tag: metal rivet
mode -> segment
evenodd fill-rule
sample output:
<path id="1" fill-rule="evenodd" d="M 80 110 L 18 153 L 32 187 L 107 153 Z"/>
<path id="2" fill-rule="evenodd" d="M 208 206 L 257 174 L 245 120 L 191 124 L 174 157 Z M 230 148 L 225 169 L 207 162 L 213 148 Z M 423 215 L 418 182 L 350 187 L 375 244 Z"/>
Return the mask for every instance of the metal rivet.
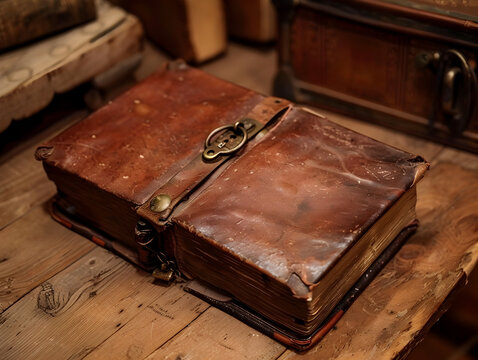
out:
<path id="1" fill-rule="evenodd" d="M 156 196 L 150 201 L 150 209 L 155 212 L 161 212 L 167 209 L 171 202 L 171 199 L 169 195 L 165 194 L 161 194 Z"/>

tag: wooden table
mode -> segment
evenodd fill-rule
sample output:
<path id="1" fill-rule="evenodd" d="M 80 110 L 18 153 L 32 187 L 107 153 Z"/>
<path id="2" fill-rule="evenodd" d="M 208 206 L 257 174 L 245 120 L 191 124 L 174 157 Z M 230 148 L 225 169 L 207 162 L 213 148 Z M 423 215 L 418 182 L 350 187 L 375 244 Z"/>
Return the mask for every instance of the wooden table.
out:
<path id="1" fill-rule="evenodd" d="M 87 111 L 76 112 L 0 156 L 0 358 L 5 359 L 218 359 L 365 359 L 398 358 L 406 356 L 427 330 L 446 309 L 456 290 L 463 286 L 477 259 L 478 243 L 478 157 L 473 155 L 331 113 L 327 114 L 332 120 L 395 146 L 423 156 L 432 163 L 432 169 L 419 185 L 417 210 L 422 226 L 352 306 L 336 327 L 315 348 L 304 354 L 298 354 L 183 291 L 181 285 L 165 287 L 154 284 L 152 277 L 53 221 L 47 211 L 47 202 L 55 193 L 55 186 L 48 181 L 40 164 L 33 159 L 34 146 L 66 126 L 86 116 Z M 232 44 L 227 56 L 203 66 L 205 71 L 268 94 L 275 69 L 275 55 L 273 49 L 256 49 Z M 149 46 L 143 67 L 137 73 L 142 78 L 164 60 L 164 56 Z"/>

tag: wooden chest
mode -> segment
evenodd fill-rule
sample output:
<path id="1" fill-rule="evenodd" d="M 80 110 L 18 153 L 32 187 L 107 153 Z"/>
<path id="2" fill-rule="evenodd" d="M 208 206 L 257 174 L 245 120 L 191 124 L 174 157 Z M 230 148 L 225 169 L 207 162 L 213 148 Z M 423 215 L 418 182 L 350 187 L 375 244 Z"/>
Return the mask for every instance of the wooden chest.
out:
<path id="1" fill-rule="evenodd" d="M 478 152 L 478 126 L 476 66 L 478 50 L 478 1 L 443 1 L 421 0 L 408 1 L 382 0 L 310 0 L 288 1 L 276 0 L 275 4 L 280 13 L 279 68 L 274 84 L 274 90 L 277 95 L 327 108 L 369 121 L 385 125 L 399 130 L 470 151 Z"/>

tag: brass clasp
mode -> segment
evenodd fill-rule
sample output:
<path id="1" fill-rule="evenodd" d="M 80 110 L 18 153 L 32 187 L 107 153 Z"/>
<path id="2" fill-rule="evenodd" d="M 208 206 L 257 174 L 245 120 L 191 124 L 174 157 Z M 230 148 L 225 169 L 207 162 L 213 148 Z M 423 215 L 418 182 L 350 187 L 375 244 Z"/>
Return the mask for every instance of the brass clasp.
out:
<path id="1" fill-rule="evenodd" d="M 209 134 L 205 141 L 205 148 L 202 155 L 204 160 L 209 161 L 213 161 L 221 155 L 226 155 L 231 154 L 239 150 L 247 141 L 248 137 L 248 133 L 243 123 L 238 121 L 233 125 L 227 125 L 216 128 Z M 213 142 L 211 141 L 217 134 L 222 132 Z"/>

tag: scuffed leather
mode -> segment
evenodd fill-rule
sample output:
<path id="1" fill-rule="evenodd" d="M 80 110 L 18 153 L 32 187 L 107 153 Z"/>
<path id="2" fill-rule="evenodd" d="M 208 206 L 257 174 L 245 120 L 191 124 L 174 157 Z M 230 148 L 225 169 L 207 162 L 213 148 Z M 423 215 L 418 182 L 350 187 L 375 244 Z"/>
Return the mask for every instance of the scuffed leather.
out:
<path id="1" fill-rule="evenodd" d="M 423 175 L 428 165 L 421 158 L 388 146 L 309 113 L 299 108 L 295 108 L 257 144 L 228 165 L 226 170 L 178 213 L 174 214 L 172 221 L 187 228 L 211 243 L 234 254 L 242 260 L 283 283 L 287 283 L 296 273 L 307 286 L 315 284 L 352 244 L 410 187 Z"/>
<path id="2" fill-rule="evenodd" d="M 162 221 L 158 221 L 158 217 L 167 218 L 171 213 L 176 205 L 189 195 L 199 184 L 209 177 L 211 173 L 225 162 L 229 160 L 229 156 L 220 156 L 216 161 L 212 162 L 204 161 L 201 153 L 185 166 L 154 193 L 149 200 L 136 211 L 140 216 L 147 219 L 154 224 L 162 223 Z M 251 110 L 245 117 L 251 119 L 264 126 L 276 119 L 281 113 L 289 108 L 290 102 L 286 100 L 273 97 L 266 97 Z M 159 214 L 152 211 L 149 205 L 151 199 L 155 196 L 162 194 L 166 194 L 172 199 L 169 207 Z M 245 143 L 246 148 L 249 143 Z"/>
<path id="3" fill-rule="evenodd" d="M 196 69 L 184 65 L 174 67 L 171 71 L 164 68 L 151 76 L 90 116 L 49 141 L 44 147 L 52 149 L 51 153 L 44 161 L 50 165 L 94 184 L 101 189 L 136 205 L 141 205 L 164 183 L 202 150 L 204 140 L 212 129 L 222 125 L 233 123 L 246 114 L 266 96 L 216 78 Z"/>

